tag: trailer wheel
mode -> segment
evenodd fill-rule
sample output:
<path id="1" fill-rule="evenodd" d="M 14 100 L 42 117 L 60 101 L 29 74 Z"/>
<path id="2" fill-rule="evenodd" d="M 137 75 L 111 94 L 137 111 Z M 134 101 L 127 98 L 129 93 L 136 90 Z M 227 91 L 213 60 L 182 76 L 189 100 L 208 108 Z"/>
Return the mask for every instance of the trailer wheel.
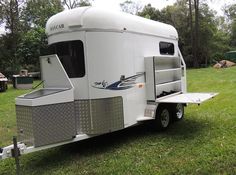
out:
<path id="1" fill-rule="evenodd" d="M 155 123 L 157 128 L 155 129 L 160 130 L 165 130 L 170 125 L 171 121 L 171 109 L 170 111 L 169 105 L 160 104 L 157 109 L 156 114 Z"/>
<path id="2" fill-rule="evenodd" d="M 173 104 L 172 109 L 172 115 L 173 121 L 179 121 L 183 119 L 184 115 L 184 105 L 180 103 L 176 104 Z"/>

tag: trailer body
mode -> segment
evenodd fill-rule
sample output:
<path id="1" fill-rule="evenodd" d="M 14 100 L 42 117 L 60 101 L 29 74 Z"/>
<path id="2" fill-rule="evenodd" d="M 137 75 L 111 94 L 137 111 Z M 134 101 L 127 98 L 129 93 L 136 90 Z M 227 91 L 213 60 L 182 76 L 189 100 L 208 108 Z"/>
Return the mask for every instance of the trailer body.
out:
<path id="1" fill-rule="evenodd" d="M 133 126 L 147 120 L 156 120 L 160 103 L 169 106 L 176 104 L 200 103 L 215 96 L 217 93 L 187 93 L 186 80 L 186 66 L 178 46 L 178 35 L 176 29 L 169 25 L 120 12 L 105 11 L 94 7 L 81 7 L 76 9 L 65 11 L 51 17 L 47 22 L 46 31 L 48 38 L 48 42 L 55 54 L 40 57 L 41 71 L 41 76 L 44 83 L 44 88 L 16 98 L 16 111 L 19 142 L 18 146 L 21 153 L 27 153 L 85 139 Z M 12 145 L 3 149 L 0 158 L 11 157 Z"/>

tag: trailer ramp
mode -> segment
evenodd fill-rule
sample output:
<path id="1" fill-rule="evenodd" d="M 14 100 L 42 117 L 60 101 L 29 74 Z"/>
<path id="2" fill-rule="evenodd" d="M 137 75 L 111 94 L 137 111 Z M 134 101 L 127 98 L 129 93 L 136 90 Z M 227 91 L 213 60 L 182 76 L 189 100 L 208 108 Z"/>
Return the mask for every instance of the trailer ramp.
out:
<path id="1" fill-rule="evenodd" d="M 181 93 L 179 94 L 175 94 L 167 96 L 165 96 L 161 98 L 157 98 L 156 101 L 158 103 L 175 103 L 192 104 L 200 104 L 205 101 L 210 99 L 216 96 L 219 93 Z"/>

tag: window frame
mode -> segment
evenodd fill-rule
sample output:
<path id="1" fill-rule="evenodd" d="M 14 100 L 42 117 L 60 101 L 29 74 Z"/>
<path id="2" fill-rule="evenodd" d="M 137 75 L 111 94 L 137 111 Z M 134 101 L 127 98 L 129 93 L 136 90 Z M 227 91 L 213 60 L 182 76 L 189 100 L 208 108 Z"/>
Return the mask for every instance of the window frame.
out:
<path id="1" fill-rule="evenodd" d="M 175 55 L 175 44 L 171 42 L 161 41 L 159 43 L 159 51 L 160 55 L 168 55 L 172 56 Z M 163 48 L 162 49 L 161 44 L 171 45 L 169 47 Z M 171 49 L 170 52 L 164 51 L 166 52 L 160 51 L 163 49 L 167 49 L 165 50 L 170 49 Z"/>
<path id="2" fill-rule="evenodd" d="M 53 43 L 48 46 L 51 47 L 52 47 L 54 53 L 52 54 L 57 54 L 58 58 L 59 56 L 60 61 L 66 72 L 69 78 L 83 78 L 86 74 L 85 54 L 84 44 L 82 40 L 69 40 L 67 41 L 62 41 Z M 58 50 L 57 52 L 58 46 L 59 45 L 64 45 L 64 46 L 66 49 L 62 52 L 60 53 L 68 53 L 66 54 L 58 54 Z M 66 64 L 66 62 L 62 60 L 67 58 L 64 57 L 70 57 L 70 59 Z M 73 66 L 64 66 L 70 64 Z M 77 53 L 77 55 L 72 55 L 75 53 Z M 60 49 L 62 46 L 59 47 Z M 75 48 L 77 49 L 74 49 Z M 67 49 L 69 50 L 66 50 Z M 84 65 L 81 65 L 82 64 Z M 72 71 L 69 71 L 70 70 Z"/>

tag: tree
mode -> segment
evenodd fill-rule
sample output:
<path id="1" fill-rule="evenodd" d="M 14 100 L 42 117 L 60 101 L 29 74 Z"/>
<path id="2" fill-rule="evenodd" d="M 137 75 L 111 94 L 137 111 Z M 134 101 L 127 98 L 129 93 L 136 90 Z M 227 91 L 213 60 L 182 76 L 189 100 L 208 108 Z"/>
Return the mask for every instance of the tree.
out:
<path id="1" fill-rule="evenodd" d="M 231 40 L 230 44 L 235 50 L 236 48 L 236 21 L 235 19 L 232 23 L 231 28 Z"/>
<path id="2" fill-rule="evenodd" d="M 63 0 L 62 3 L 64 5 L 69 9 L 72 9 L 78 7 L 87 6 L 91 6 L 91 2 L 88 0 Z"/>
<path id="3" fill-rule="evenodd" d="M 229 5 L 225 7 L 225 14 L 229 22 L 229 26 L 230 38 L 230 46 L 234 48 L 232 49 L 236 49 L 236 4 L 231 4 L 233 5 Z"/>
<path id="4" fill-rule="evenodd" d="M 5 24 L 7 30 L 6 35 L 0 36 L 0 53 L 1 71 L 6 73 L 7 75 L 17 73 L 22 66 L 29 65 L 39 65 L 39 59 L 38 59 L 41 54 L 46 53 L 46 45 L 47 45 L 45 32 L 44 28 L 49 17 L 63 10 L 63 7 L 60 0 L 50 0 L 46 1 L 42 0 L 30 0 L 26 1 L 20 0 L 5 0 L 0 2 L 0 21 Z M 39 69 L 39 67 L 36 68 Z"/>
<path id="5" fill-rule="evenodd" d="M 199 41 L 198 50 L 198 64 L 201 64 L 207 66 L 212 56 L 215 52 L 214 48 L 213 50 L 214 37 L 217 32 L 217 24 L 214 17 L 216 16 L 215 12 L 209 9 L 209 7 L 207 4 L 203 3 L 200 8 L 199 19 L 200 20 L 199 27 L 199 38 L 198 43 Z"/>
<path id="6" fill-rule="evenodd" d="M 145 5 L 142 11 L 138 12 L 138 15 L 149 19 L 157 21 L 161 21 L 161 12 L 157 9 L 155 9 L 155 8 L 150 5 L 152 4 L 147 4 L 149 5 Z"/>
<path id="7" fill-rule="evenodd" d="M 39 69 L 39 56 L 48 54 L 48 50 L 45 32 L 45 29 L 41 27 L 36 27 L 38 28 L 33 28 L 29 30 L 21 37 L 21 41 L 18 46 L 17 52 L 16 54 L 18 59 L 20 60 L 19 63 L 22 67 L 29 69 L 31 69 L 31 71 L 35 71 Z"/>
<path id="8" fill-rule="evenodd" d="M 4 59 L 9 63 L 7 69 L 10 71 L 14 71 L 12 72 L 18 71 L 19 66 L 17 56 L 16 58 L 16 54 L 18 43 L 20 38 L 21 24 L 19 18 L 20 20 L 20 16 L 21 10 L 19 5 L 24 2 L 23 1 L 17 0 L 4 0 L 0 1 L 0 24 L 4 23 L 5 24 L 5 28 L 7 32 L 5 36 L 1 38 L 4 44 L 1 49 L 3 53 L 1 54 L 5 56 L 5 57 L 1 59 Z"/>
<path id="9" fill-rule="evenodd" d="M 193 23 L 193 19 L 192 15 L 193 17 L 192 12 L 192 1 L 190 0 L 188 0 L 189 6 L 189 18 L 188 16 L 189 20 L 190 33 L 191 37 L 191 44 L 190 42 L 192 49 L 192 53 L 194 52 L 195 45 L 194 40 L 194 36 Z M 191 55 L 192 57 L 193 55 L 191 53 Z"/>
<path id="10" fill-rule="evenodd" d="M 20 6 L 24 1 L 22 0 L 3 0 L 1 1 L 0 2 L 0 24 L 1 24 L 5 23 L 5 27 L 8 32 L 13 34 L 18 32 L 19 28 L 20 30 L 19 23 L 19 19 L 21 11 Z"/>
<path id="11" fill-rule="evenodd" d="M 39 69 L 39 56 L 48 53 L 47 50 L 47 42 L 46 38 L 45 29 L 46 23 L 49 18 L 55 14 L 63 10 L 63 7 L 60 0 L 52 0 L 48 1 L 40 0 L 28 0 L 23 10 L 22 19 L 23 20 L 25 25 L 25 29 L 24 34 L 21 35 L 21 39 L 19 45 L 18 44 L 17 56 L 20 61 L 20 65 L 26 67 L 30 65 L 35 70 Z"/>
<path id="12" fill-rule="evenodd" d="M 47 20 L 53 15 L 63 10 L 63 7 L 60 0 L 46 0 L 48 1 L 42 0 L 28 0 L 25 5 L 24 9 L 23 10 L 22 19 L 25 23 L 25 26 L 27 26 L 27 30 L 31 28 L 43 27 L 43 29 L 46 25 Z"/>
<path id="13" fill-rule="evenodd" d="M 194 42 L 193 55 L 194 63 L 194 67 L 199 67 L 198 56 L 199 58 L 199 51 L 198 53 L 199 47 L 199 0 L 194 0 L 194 4 L 195 16 L 195 22 L 194 29 L 195 27 L 194 38 Z"/>
<path id="14" fill-rule="evenodd" d="M 124 12 L 132 14 L 137 14 L 142 8 L 141 4 L 140 3 L 129 0 L 127 0 L 122 3 L 120 3 L 121 10 Z"/>
<path id="15" fill-rule="evenodd" d="M 236 18 L 236 4 L 230 4 L 232 5 L 228 5 L 224 7 L 224 11 L 225 15 L 228 19 L 228 20 L 232 20 Z"/>

